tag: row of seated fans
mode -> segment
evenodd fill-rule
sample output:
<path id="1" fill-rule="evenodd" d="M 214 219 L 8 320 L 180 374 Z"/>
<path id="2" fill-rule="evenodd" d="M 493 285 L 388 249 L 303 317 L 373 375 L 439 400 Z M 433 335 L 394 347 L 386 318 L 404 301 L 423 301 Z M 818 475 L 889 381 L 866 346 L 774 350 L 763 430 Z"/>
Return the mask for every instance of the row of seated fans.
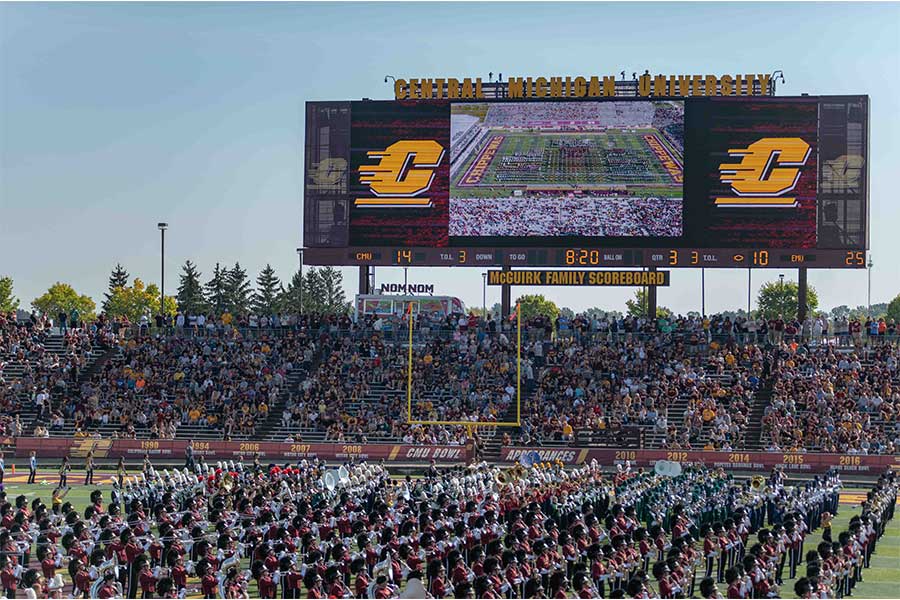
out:
<path id="1" fill-rule="evenodd" d="M 768 338 L 730 336 L 708 343 L 701 333 L 711 327 L 696 319 L 672 320 L 664 332 L 646 333 L 654 325 L 635 319 L 611 326 L 578 317 L 563 323 L 537 319 L 526 322 L 519 366 L 518 349 L 508 323 L 480 322 L 471 318 L 419 320 L 413 354 L 413 401 L 407 406 L 408 347 L 371 319 L 347 328 L 334 319 L 320 319 L 275 335 L 263 330 L 247 336 L 236 329 L 216 330 L 201 336 L 147 334 L 119 341 L 119 355 L 79 382 L 79 367 L 105 329 L 72 331 L 65 337 L 65 353 L 48 358 L 40 343 L 47 335 L 40 325 L 3 324 L 4 357 L 13 356 L 27 364 L 24 376 L 5 381 L 0 397 L 12 416 L 24 396 L 34 403 L 42 427 L 51 435 L 109 435 L 165 438 L 203 433 L 212 437 L 251 437 L 281 440 L 317 439 L 360 442 L 404 440 L 410 443 L 465 443 L 467 430 L 459 425 L 408 425 L 411 421 L 506 422 L 517 420 L 516 396 L 521 392 L 521 426 L 503 437 L 509 443 L 610 443 L 688 449 L 745 449 L 756 392 L 770 379 L 771 397 L 762 422 L 764 444 L 776 451 L 793 449 L 886 453 L 897 449 L 898 356 L 896 347 L 886 344 L 853 354 L 826 344 L 770 343 Z M 515 379 L 521 367 L 521 391 Z M 720 329 L 727 320 L 713 318 Z M 64 393 L 46 394 L 47 387 Z"/>

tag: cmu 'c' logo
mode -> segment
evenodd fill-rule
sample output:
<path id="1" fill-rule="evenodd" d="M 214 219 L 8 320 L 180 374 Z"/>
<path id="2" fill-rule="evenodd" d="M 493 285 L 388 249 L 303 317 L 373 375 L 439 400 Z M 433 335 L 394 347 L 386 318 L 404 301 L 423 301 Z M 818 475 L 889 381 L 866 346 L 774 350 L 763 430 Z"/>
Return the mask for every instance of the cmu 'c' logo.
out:
<path id="1" fill-rule="evenodd" d="M 801 175 L 801 167 L 805 165 L 811 151 L 809 144 L 800 138 L 762 138 L 745 148 L 729 149 L 729 156 L 742 159 L 736 164 L 724 163 L 719 165 L 720 179 L 723 183 L 729 183 L 736 197 L 716 198 L 715 205 L 722 207 L 786 208 L 796 207 L 798 203 L 795 197 L 783 197 L 795 188 Z"/>
<path id="2" fill-rule="evenodd" d="M 380 159 L 377 165 L 363 165 L 358 168 L 361 183 L 368 185 L 375 198 L 355 198 L 355 206 L 369 208 L 428 208 L 433 205 L 429 197 L 418 197 L 430 188 L 435 176 L 435 170 L 443 159 L 445 149 L 435 140 L 402 140 L 390 145 L 383 151 L 370 151 L 366 153 L 370 159 Z"/>

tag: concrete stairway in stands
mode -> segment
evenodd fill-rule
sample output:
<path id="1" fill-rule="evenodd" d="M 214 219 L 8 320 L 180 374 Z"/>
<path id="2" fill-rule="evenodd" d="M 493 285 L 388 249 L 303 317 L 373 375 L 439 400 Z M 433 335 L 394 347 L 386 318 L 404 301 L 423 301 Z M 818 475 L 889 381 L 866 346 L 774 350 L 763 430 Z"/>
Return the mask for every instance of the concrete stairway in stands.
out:
<path id="1" fill-rule="evenodd" d="M 115 353 L 118 348 L 102 348 L 98 346 L 94 346 L 79 376 L 76 384 L 70 384 L 70 389 L 74 389 L 93 374 L 97 364 L 109 359 L 110 353 Z M 23 392 L 20 402 L 22 408 L 19 414 L 23 425 L 23 431 L 27 436 L 32 433 L 39 415 L 29 395 Z M 43 343 L 46 352 L 63 357 L 66 353 L 65 340 L 63 335 L 52 334 L 47 336 Z M 20 378 L 24 373 L 25 365 L 17 363 L 10 363 L 4 370 L 4 378 L 10 381 Z M 55 406 L 58 402 L 58 398 L 52 398 Z"/>
<path id="2" fill-rule="evenodd" d="M 770 376 L 762 383 L 754 396 L 753 404 L 751 407 L 748 426 L 745 438 L 744 448 L 751 451 L 759 451 L 764 450 L 767 440 L 764 439 L 762 429 L 762 421 L 766 408 L 771 401 L 774 382 L 774 377 Z"/>

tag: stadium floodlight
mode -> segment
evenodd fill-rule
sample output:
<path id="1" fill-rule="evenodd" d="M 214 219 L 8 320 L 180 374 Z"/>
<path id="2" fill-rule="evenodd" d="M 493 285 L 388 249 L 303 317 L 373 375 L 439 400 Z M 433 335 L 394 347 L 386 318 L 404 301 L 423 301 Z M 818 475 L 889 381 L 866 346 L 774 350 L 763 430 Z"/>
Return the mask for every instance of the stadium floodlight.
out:
<path id="1" fill-rule="evenodd" d="M 775 70 L 770 76 L 771 93 L 774 95 L 776 88 L 776 82 L 779 78 L 782 84 L 786 83 L 785 82 L 784 75 L 782 70 Z"/>
<path id="2" fill-rule="evenodd" d="M 304 259 L 303 261 L 304 248 L 299 246 L 296 250 L 299 258 L 299 273 L 300 285 L 298 286 L 299 292 L 299 314 L 302 315 L 303 313 L 303 275 Z"/>
<path id="3" fill-rule="evenodd" d="M 872 314 L 871 307 L 871 281 L 872 269 L 874 265 L 872 258 L 870 254 L 867 264 L 868 278 L 867 285 L 868 283 L 867 302 L 867 313 L 870 318 Z"/>
<path id="4" fill-rule="evenodd" d="M 165 232 L 168 227 L 168 223 L 162 222 L 158 222 L 158 228 L 161 234 L 161 269 L 160 292 L 160 311 L 159 313 L 164 319 L 165 315 L 165 306 L 164 302 L 165 298 L 164 291 L 164 277 L 165 247 L 164 239 L 165 237 Z"/>

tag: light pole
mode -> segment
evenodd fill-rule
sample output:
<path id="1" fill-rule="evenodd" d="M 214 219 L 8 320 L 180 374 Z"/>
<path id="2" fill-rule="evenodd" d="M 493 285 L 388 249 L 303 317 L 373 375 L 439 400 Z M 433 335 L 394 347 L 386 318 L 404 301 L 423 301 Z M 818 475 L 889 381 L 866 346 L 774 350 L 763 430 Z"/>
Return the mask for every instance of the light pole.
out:
<path id="1" fill-rule="evenodd" d="M 872 314 L 871 311 L 871 279 L 872 269 L 874 265 L 871 255 L 870 254 L 867 265 L 868 277 L 868 284 L 867 303 L 868 307 L 867 311 L 870 318 Z"/>
<path id="2" fill-rule="evenodd" d="M 751 302 L 752 275 L 752 269 L 748 268 L 748 282 L 747 305 L 747 319 L 750 320 Z"/>
<path id="3" fill-rule="evenodd" d="M 486 307 L 486 288 L 487 272 L 482 272 L 483 282 L 483 317 L 486 321 L 487 318 Z"/>
<path id="4" fill-rule="evenodd" d="M 165 298 L 164 291 L 164 272 L 165 250 L 165 232 L 168 227 L 168 223 L 160 222 L 157 224 L 161 234 L 161 270 L 160 293 L 160 313 L 164 322 L 165 317 L 164 298 Z"/>
<path id="5" fill-rule="evenodd" d="M 304 263 L 303 258 L 303 254 L 304 250 L 302 247 L 296 249 L 298 254 L 299 262 L 299 280 L 300 278 L 299 287 L 299 314 L 302 315 L 303 313 L 303 265 Z"/>
<path id="6" fill-rule="evenodd" d="M 705 268 L 701 268 L 701 309 L 702 315 L 705 319 Z"/>
<path id="7" fill-rule="evenodd" d="M 403 293 L 407 295 L 409 294 L 408 287 L 408 267 L 404 267 L 404 291 Z"/>
<path id="8" fill-rule="evenodd" d="M 783 295 L 784 291 L 783 287 L 784 283 L 784 279 L 785 275 L 781 272 L 779 275 L 779 282 L 780 280 L 779 287 L 779 291 L 782 295 L 781 301 L 783 301 Z"/>

